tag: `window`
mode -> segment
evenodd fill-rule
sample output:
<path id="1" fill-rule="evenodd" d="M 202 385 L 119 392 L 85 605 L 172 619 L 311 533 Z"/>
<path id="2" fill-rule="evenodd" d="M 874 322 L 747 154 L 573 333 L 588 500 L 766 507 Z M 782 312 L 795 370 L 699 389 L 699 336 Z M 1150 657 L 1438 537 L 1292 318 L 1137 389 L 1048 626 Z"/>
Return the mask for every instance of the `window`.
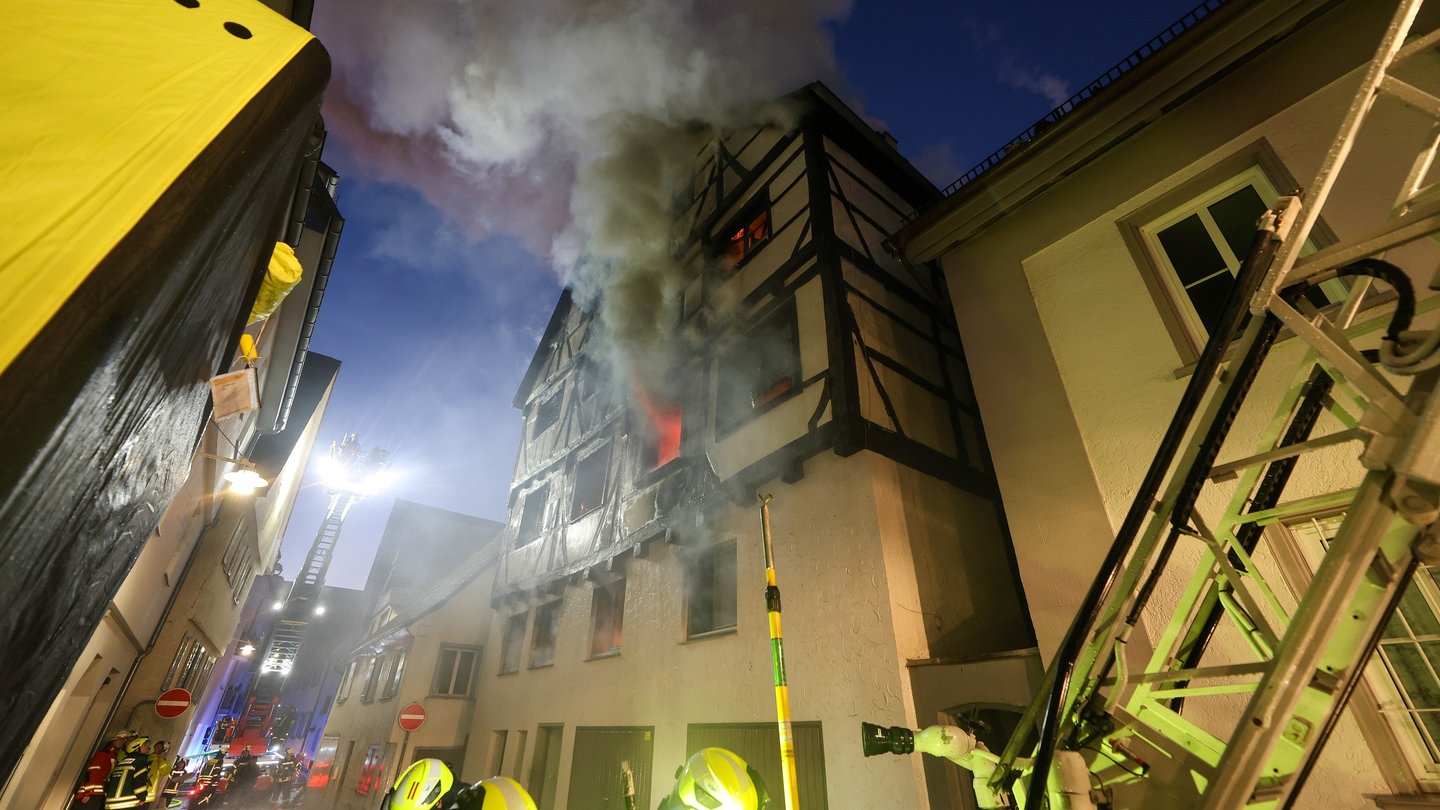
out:
<path id="1" fill-rule="evenodd" d="M 540 606 L 535 610 L 535 620 L 529 665 L 531 669 L 551 666 L 554 662 L 556 641 L 560 616 L 561 600 L 556 600 Z"/>
<path id="2" fill-rule="evenodd" d="M 500 674 L 506 674 L 513 673 L 518 671 L 524 642 L 528 613 L 521 612 L 510 616 L 506 621 L 502 642 L 500 669 Z"/>
<path id="3" fill-rule="evenodd" d="M 371 658 L 367 661 L 361 696 L 361 702 L 371 702 L 375 697 L 379 671 L 379 658 Z"/>
<path id="4" fill-rule="evenodd" d="M 736 595 L 736 546 L 733 541 L 715 545 L 703 553 L 690 565 L 687 574 L 686 603 L 687 637 L 694 638 L 735 629 L 737 612 Z"/>
<path id="5" fill-rule="evenodd" d="M 722 239 L 718 246 L 718 252 L 722 259 L 722 274 L 732 272 L 750 258 L 771 237 L 770 216 L 770 203 L 768 194 L 764 194 L 750 203 L 722 234 Z"/>
<path id="6" fill-rule="evenodd" d="M 243 524 L 239 524 L 235 529 L 222 557 L 222 568 L 229 582 L 234 583 L 234 574 L 237 569 L 237 563 L 242 552 L 246 547 L 247 536 Z"/>
<path id="7" fill-rule="evenodd" d="M 728 433 L 752 415 L 762 411 L 798 389 L 800 371 L 798 325 L 794 301 L 789 301 L 733 342 L 721 354 L 717 362 L 715 427 L 717 435 Z"/>
<path id="8" fill-rule="evenodd" d="M 590 655 L 595 658 L 611 655 L 619 652 L 622 639 L 625 587 L 625 581 L 623 578 L 607 584 L 597 584 L 593 590 L 592 611 L 592 625 Z"/>
<path id="9" fill-rule="evenodd" d="M 634 387 L 638 408 L 631 413 L 636 423 L 635 433 L 639 436 L 640 470 L 647 473 L 658 469 L 679 457 L 683 423 L 683 406 L 677 402 L 672 402 L 658 396 L 653 396 L 637 383 Z"/>
<path id="10" fill-rule="evenodd" d="M 442 646 L 437 661 L 433 694 L 452 696 L 469 696 L 471 693 L 473 674 L 477 670 L 480 653 L 478 649 L 449 646 Z"/>
<path id="11" fill-rule="evenodd" d="M 1141 226 L 1140 235 L 1157 268 L 1167 294 L 1195 347 L 1202 346 L 1220 317 L 1238 269 L 1248 253 L 1259 217 L 1279 198 L 1274 185 L 1260 166 L 1253 166 Z M 1309 290 L 1305 296 L 1318 308 L 1342 299 L 1346 291 L 1344 283 L 1333 279 Z M 1305 253 L 1316 250 L 1313 242 L 1305 245 Z"/>
<path id="12" fill-rule="evenodd" d="M 346 667 L 337 688 L 336 701 L 341 702 L 348 698 L 359 661 L 351 661 Z"/>
<path id="13" fill-rule="evenodd" d="M 191 634 L 185 633 L 178 648 L 161 691 L 173 688 L 185 688 L 198 697 L 206 684 L 216 660 L 203 643 L 194 638 Z"/>
<path id="14" fill-rule="evenodd" d="M 1434 779 L 1440 770 L 1440 567 L 1428 565 L 1421 561 L 1383 633 L 1366 675 L 1377 696 L 1381 715 L 1392 729 L 1418 777 Z M 1339 530 L 1344 515 L 1336 515 L 1289 526 L 1312 568 L 1318 566 L 1324 552 Z"/>
<path id="15" fill-rule="evenodd" d="M 582 458 L 576 465 L 575 470 L 571 509 L 571 520 L 577 519 L 587 514 L 604 503 L 610 456 L 610 446 L 608 442 L 599 449 Z"/>
<path id="16" fill-rule="evenodd" d="M 559 419 L 562 396 L 559 392 L 537 404 L 535 412 L 533 427 L 531 435 L 532 439 L 538 437 L 555 425 Z"/>
<path id="17" fill-rule="evenodd" d="M 408 655 L 408 649 L 398 649 L 386 653 L 386 666 L 385 673 L 381 680 L 381 699 L 392 698 L 398 693 Z"/>
<path id="18" fill-rule="evenodd" d="M 549 497 L 550 486 L 546 484 L 530 492 L 524 496 L 524 502 L 517 534 L 518 545 L 525 545 L 538 538 L 545 528 L 545 511 Z"/>

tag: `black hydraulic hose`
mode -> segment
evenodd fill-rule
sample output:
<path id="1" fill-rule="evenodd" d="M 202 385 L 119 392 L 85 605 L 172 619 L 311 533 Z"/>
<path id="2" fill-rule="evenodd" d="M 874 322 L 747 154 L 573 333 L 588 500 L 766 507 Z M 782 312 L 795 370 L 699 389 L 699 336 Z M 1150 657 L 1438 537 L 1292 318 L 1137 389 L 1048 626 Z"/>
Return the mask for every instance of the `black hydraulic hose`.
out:
<path id="1" fill-rule="evenodd" d="M 1226 304 L 1195 367 L 1177 408 L 1097 576 L 1090 586 L 1064 639 L 1057 658 L 1056 674 L 1045 703 L 1025 810 L 1041 810 L 1060 720 L 1060 710 L 1072 676 L 1075 661 L 1083 647 L 1086 631 L 1096 618 L 1103 598 L 1113 585 L 1157 493 L 1214 376 L 1248 309 L 1248 304 L 1260 285 L 1281 243 L 1275 232 L 1263 227 L 1258 230 L 1227 298 Z"/>
<path id="2" fill-rule="evenodd" d="M 1146 604 L 1180 536 L 1193 531 L 1189 526 L 1191 513 L 1230 427 L 1279 331 L 1280 321 L 1268 313 L 1257 336 L 1234 371 L 1234 383 L 1228 388 L 1217 416 L 1203 440 L 1191 471 L 1179 493 L 1170 518 L 1172 528 L 1158 554 L 1150 574 L 1142 584 L 1127 619 L 1127 624 L 1134 624 Z"/>
<path id="3" fill-rule="evenodd" d="M 1416 301 L 1413 285 L 1409 277 L 1398 266 L 1378 258 L 1365 258 L 1343 267 L 1336 271 L 1338 276 L 1366 276 L 1379 279 L 1393 288 L 1397 296 L 1396 309 L 1387 327 L 1386 340 L 1397 341 L 1400 334 L 1409 328 L 1414 316 Z"/>
<path id="4" fill-rule="evenodd" d="M 1308 440 L 1323 409 L 1325 399 L 1333 388 L 1333 379 L 1317 364 L 1304 386 L 1299 403 L 1281 442 L 1281 448 Z M 1199 628 L 1182 639 L 1181 646 L 1184 656 L 1180 669 L 1190 669 L 1197 667 L 1223 612 L 1223 608 L 1218 603 L 1218 591 L 1212 586 L 1201 609 L 1205 617 Z M 1291 457 L 1271 462 L 1252 498 L 1247 513 L 1265 511 L 1277 505 L 1298 459 Z M 1248 553 L 1256 548 L 1263 529 L 1257 522 L 1251 521 L 1242 525 L 1236 533 L 1236 543 Z M 1176 712 L 1182 711 L 1184 697 L 1174 697 L 1169 707 Z M 1244 570 L 1243 564 L 1232 550 L 1230 557 L 1237 569 Z"/>

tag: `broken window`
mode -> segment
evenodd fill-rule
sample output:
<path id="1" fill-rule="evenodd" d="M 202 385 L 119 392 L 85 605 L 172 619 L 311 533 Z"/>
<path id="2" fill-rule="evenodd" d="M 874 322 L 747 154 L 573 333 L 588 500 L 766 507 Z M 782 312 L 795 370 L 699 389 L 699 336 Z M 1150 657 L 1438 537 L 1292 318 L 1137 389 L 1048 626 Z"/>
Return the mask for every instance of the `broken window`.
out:
<path id="1" fill-rule="evenodd" d="M 715 545 L 698 556 L 688 567 L 686 586 L 686 605 L 687 637 L 692 638 L 735 630 L 737 614 L 736 546 L 733 541 Z"/>
<path id="2" fill-rule="evenodd" d="M 683 423 L 683 408 L 680 403 L 669 401 L 659 396 L 649 394 L 637 381 L 634 387 L 639 410 L 635 417 L 637 423 L 636 431 L 640 438 L 640 462 L 639 469 L 643 472 L 650 472 L 660 468 L 679 457 Z"/>
<path id="3" fill-rule="evenodd" d="M 747 206 L 731 225 L 722 231 L 723 240 L 719 246 L 722 272 L 728 274 L 746 262 L 771 236 L 770 205 L 768 194 L 763 194 Z"/>
<path id="4" fill-rule="evenodd" d="M 587 514 L 604 503 L 610 456 L 610 446 L 608 442 L 599 449 L 580 459 L 575 468 L 571 510 L 571 520 L 577 519 Z"/>
<path id="5" fill-rule="evenodd" d="M 600 657 L 617 653 L 621 647 L 623 624 L 625 588 L 625 580 L 622 578 L 607 584 L 597 584 L 594 588 L 592 606 L 592 628 L 590 653 L 592 657 Z"/>
<path id="6" fill-rule="evenodd" d="M 553 665 L 562 600 L 556 600 L 540 606 L 535 610 L 535 621 L 529 666 L 531 668 L 539 668 Z"/>
<path id="7" fill-rule="evenodd" d="M 794 300 L 787 302 L 733 342 L 721 354 L 717 362 L 715 428 L 717 436 L 722 436 L 754 414 L 783 399 L 798 388 L 800 369 L 798 327 Z"/>

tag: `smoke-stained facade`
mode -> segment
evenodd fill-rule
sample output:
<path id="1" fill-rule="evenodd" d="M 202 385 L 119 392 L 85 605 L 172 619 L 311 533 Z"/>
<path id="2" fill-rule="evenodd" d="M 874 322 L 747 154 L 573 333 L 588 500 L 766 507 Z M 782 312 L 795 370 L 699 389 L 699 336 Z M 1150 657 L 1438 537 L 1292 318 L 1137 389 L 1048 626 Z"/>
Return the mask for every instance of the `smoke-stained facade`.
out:
<path id="1" fill-rule="evenodd" d="M 952 806 L 944 771 L 862 759 L 856 737 L 860 720 L 919 726 L 984 705 L 1023 705 L 1036 674 L 1032 633 L 1017 586 L 1003 517 L 943 278 L 933 266 L 904 267 L 880 248 L 906 212 L 937 197 L 935 189 L 821 85 L 810 85 L 759 124 L 696 138 L 672 210 L 670 271 L 613 272 L 612 281 L 563 295 L 515 401 L 526 421 L 494 592 L 497 616 L 483 678 L 465 771 L 513 775 L 529 787 L 542 807 L 600 807 L 618 799 L 618 762 L 632 762 L 643 807 L 656 803 L 689 749 L 726 744 L 750 760 L 780 794 L 757 494 L 773 495 L 776 566 L 784 598 L 785 644 L 804 806 Z M 638 302 L 651 306 L 660 329 L 652 336 L 623 333 Z"/>

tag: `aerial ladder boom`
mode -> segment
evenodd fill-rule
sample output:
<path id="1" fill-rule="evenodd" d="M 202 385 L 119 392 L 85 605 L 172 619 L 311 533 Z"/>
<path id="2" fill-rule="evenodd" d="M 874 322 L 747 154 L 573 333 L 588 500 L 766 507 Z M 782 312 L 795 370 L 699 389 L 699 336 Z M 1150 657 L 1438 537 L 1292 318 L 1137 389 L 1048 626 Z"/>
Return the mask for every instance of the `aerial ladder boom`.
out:
<path id="1" fill-rule="evenodd" d="M 388 465 L 388 454 L 378 448 L 363 451 L 355 434 L 349 434 L 330 448 L 325 484 L 330 498 L 326 512 L 300 570 L 282 603 L 272 628 L 237 731 L 231 743 L 232 753 L 246 746 L 263 750 L 270 734 L 270 727 L 287 676 L 295 664 L 313 618 L 322 607 L 320 599 L 324 583 L 344 522 L 352 507 L 374 492 L 378 477 Z"/>
<path id="2" fill-rule="evenodd" d="M 1384 259 L 1387 251 L 1440 231 L 1440 184 L 1429 180 L 1440 139 L 1440 98 L 1395 76 L 1407 61 L 1440 45 L 1440 30 L 1409 38 L 1422 0 L 1402 0 L 1313 182 L 1300 197 L 1283 198 L 1263 219 L 1230 296 L 1106 559 L 1019 729 L 1000 755 L 980 754 L 967 730 L 914 732 L 863 726 L 867 752 L 925 750 L 972 770 L 981 806 L 1230 808 L 1291 806 L 1381 639 L 1419 561 L 1440 563 L 1440 331 L 1410 331 L 1416 313 L 1433 309 L 1440 295 L 1418 302 L 1407 275 Z M 1376 101 L 1387 96 L 1431 117 L 1433 126 L 1390 210 L 1373 231 L 1302 257 L 1301 252 Z M 1308 581 L 1295 585 L 1295 599 L 1275 580 L 1278 535 L 1264 527 L 1319 515 L 1344 514 Z M 1250 395 L 1282 327 L 1304 342 L 1306 351 L 1288 389 L 1273 403 L 1250 402 Z M 1358 447 L 1359 467 L 1332 492 L 1291 484 L 1296 467 L 1331 468 Z M 1236 453 L 1228 432 L 1242 411 L 1271 415 L 1257 447 L 1221 464 L 1220 453 Z M 1335 313 L 1322 313 L 1303 296 L 1308 288 L 1338 276 L 1350 281 L 1350 295 Z M 1362 299 L 1375 281 L 1395 292 L 1393 314 L 1356 324 Z M 1383 327 L 1377 350 L 1357 348 Z M 1130 644 L 1149 627 L 1149 645 Z M 933 741 L 961 739 L 959 748 Z"/>

